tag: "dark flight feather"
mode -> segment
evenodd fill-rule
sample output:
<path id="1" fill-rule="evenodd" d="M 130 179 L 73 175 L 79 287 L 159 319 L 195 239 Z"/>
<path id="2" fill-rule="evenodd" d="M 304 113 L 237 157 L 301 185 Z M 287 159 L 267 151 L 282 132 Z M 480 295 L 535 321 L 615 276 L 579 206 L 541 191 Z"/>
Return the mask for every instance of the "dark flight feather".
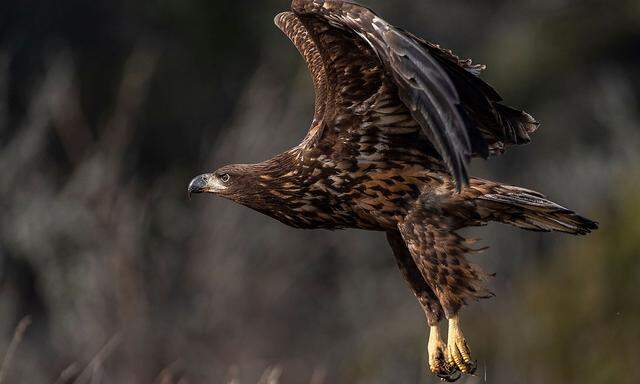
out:
<path id="1" fill-rule="evenodd" d="M 537 192 L 517 187 L 501 185 L 496 185 L 491 188 L 490 192 L 477 198 L 478 209 L 491 211 L 491 219 L 513 225 L 524 229 L 545 232 L 555 231 L 578 235 L 586 235 L 599 228 L 597 223 L 581 216 L 562 206 L 549 200 L 543 195 Z"/>
<path id="2" fill-rule="evenodd" d="M 324 22 L 329 27 L 341 29 L 353 33 L 353 39 L 362 39 L 369 45 L 397 87 L 397 96 L 407 107 L 412 116 L 421 127 L 424 134 L 434 147 L 454 179 L 458 190 L 468 184 L 467 166 L 472 156 L 486 157 L 491 154 L 501 154 L 507 146 L 528 143 L 530 134 L 537 128 L 537 123 L 527 114 L 499 104 L 502 99 L 492 88 L 478 77 L 484 66 L 460 59 L 450 51 L 418 38 L 411 34 L 384 21 L 368 8 L 350 2 L 329 0 L 321 1 L 293 0 L 292 10 L 303 20 L 315 19 Z"/>
<path id="3" fill-rule="evenodd" d="M 391 29 L 384 34 L 389 49 L 386 53 L 396 81 L 399 87 L 399 97 L 409 108 L 413 117 L 418 121 L 429 139 L 436 147 L 456 181 L 456 185 L 460 188 L 468 184 L 467 164 L 472 154 L 471 144 L 465 123 L 464 110 L 458 108 L 460 101 L 458 94 L 450 78 L 434 58 L 427 53 L 415 42 L 398 31 Z"/>

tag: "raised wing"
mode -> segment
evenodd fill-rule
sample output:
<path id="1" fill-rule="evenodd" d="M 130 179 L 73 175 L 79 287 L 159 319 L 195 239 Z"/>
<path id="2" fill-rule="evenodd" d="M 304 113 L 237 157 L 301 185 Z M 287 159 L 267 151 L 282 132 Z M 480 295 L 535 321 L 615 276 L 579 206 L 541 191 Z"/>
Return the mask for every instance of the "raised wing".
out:
<path id="1" fill-rule="evenodd" d="M 315 94 L 315 108 L 314 119 L 311 127 L 302 145 L 308 145 L 321 136 L 324 123 L 324 116 L 327 109 L 327 104 L 332 100 L 333 96 L 328 82 L 329 78 L 325 67 L 324 60 L 318 49 L 317 45 L 304 24 L 296 15 L 291 12 L 283 12 L 275 17 L 274 23 L 287 35 L 297 48 L 304 58 L 313 79 Z"/>
<path id="2" fill-rule="evenodd" d="M 394 105 L 394 99 L 404 106 L 408 115 L 420 125 L 421 131 L 435 149 L 456 181 L 458 188 L 468 184 L 467 165 L 471 155 L 486 157 L 491 153 L 501 153 L 507 145 L 528 142 L 528 135 L 537 126 L 531 117 L 523 113 L 497 104 L 501 99 L 494 90 L 476 76 L 483 67 L 460 59 L 448 51 L 426 42 L 385 22 L 367 8 L 348 2 L 333 0 L 294 0 L 292 4 L 293 13 L 284 13 L 276 16 L 276 24 L 288 35 L 305 58 L 313 76 L 316 90 L 316 107 L 314 123 L 303 145 L 312 145 L 322 138 L 328 125 L 335 130 L 351 114 L 365 114 L 364 110 L 377 100 L 377 108 L 393 107 L 395 112 L 386 122 L 395 121 L 410 127 Z M 360 120 L 360 128 L 367 129 Z"/>
<path id="3" fill-rule="evenodd" d="M 384 66 L 366 41 L 360 38 L 352 32 L 333 26 L 326 20 L 320 17 L 299 15 L 291 12 L 284 12 L 275 17 L 275 23 L 292 41 L 303 56 L 312 75 L 315 89 L 316 99 L 314 119 L 310 130 L 302 144 L 306 146 L 314 146 L 323 138 L 337 138 L 333 131 L 348 127 L 358 127 L 363 121 L 358 115 L 368 114 L 364 102 L 376 95 L 382 97 L 386 74 Z M 387 97 L 398 99 L 395 91 Z M 329 127 L 331 131 L 324 129 Z"/>

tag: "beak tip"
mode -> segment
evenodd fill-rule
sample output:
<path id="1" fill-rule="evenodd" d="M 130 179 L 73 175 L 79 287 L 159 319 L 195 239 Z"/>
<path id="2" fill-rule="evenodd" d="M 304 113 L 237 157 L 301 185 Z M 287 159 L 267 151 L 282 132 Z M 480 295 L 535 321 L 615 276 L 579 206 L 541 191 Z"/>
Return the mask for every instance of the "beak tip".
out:
<path id="1" fill-rule="evenodd" d="M 206 186 L 206 181 L 204 175 L 200 175 L 202 176 L 198 176 L 192 180 L 191 181 L 187 189 L 187 195 L 189 200 L 190 200 L 193 194 L 199 193 L 203 193 Z"/>

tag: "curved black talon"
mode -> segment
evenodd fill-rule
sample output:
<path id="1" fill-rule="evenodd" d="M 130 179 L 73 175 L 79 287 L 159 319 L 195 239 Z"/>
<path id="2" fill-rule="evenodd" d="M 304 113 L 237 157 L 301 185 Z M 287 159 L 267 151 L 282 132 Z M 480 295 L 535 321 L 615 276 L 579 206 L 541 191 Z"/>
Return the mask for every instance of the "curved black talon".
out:
<path id="1" fill-rule="evenodd" d="M 445 363 L 445 368 L 440 372 L 436 373 L 437 377 L 439 377 L 441 381 L 446 382 L 454 382 L 460 379 L 462 375 L 458 368 L 454 364 L 453 366 L 446 364 Z"/>
<path id="2" fill-rule="evenodd" d="M 454 382 L 460 379 L 461 375 L 461 373 L 457 370 L 453 372 L 443 373 L 438 373 L 437 376 L 439 377 L 441 381 L 446 382 Z"/>
<path id="3" fill-rule="evenodd" d="M 466 374 L 470 375 L 473 375 L 476 371 L 478 366 L 477 361 L 476 359 L 473 363 L 474 364 L 469 364 L 470 368 L 468 373 Z"/>

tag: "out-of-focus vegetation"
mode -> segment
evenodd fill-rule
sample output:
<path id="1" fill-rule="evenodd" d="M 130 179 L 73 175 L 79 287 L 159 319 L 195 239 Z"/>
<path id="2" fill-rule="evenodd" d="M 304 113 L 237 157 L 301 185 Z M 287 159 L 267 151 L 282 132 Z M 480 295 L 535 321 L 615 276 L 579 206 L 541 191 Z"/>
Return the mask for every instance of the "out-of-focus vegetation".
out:
<path id="1" fill-rule="evenodd" d="M 405 285 L 381 234 L 350 231 L 337 233 L 297 231 L 227 202 L 204 197 L 187 201 L 184 190 L 191 177 L 225 163 L 261 160 L 297 143 L 304 135 L 313 110 L 311 83 L 298 53 L 272 24 L 272 16 L 288 7 L 288 1 L 51 1 L 8 1 L 0 3 L 0 352 L 8 348 L 18 321 L 28 314 L 32 322 L 5 372 L 6 382 L 79 382 L 239 383 L 268 382 L 355 383 L 419 383 L 436 381 L 426 374 L 426 333 L 421 311 Z M 465 382 L 520 383 L 638 383 L 640 375 L 634 367 L 640 359 L 640 50 L 640 4 L 634 0 L 614 2 L 553 0 L 537 1 L 364 0 L 388 20 L 489 66 L 485 76 L 512 105 L 524 107 L 543 123 L 531 146 L 514 149 L 503 157 L 474 163 L 474 174 L 535 189 L 601 223 L 601 230 L 586 238 L 527 233 L 497 225 L 470 231 L 492 248 L 475 260 L 498 275 L 491 283 L 497 298 L 472 305 L 464 314 L 465 330 L 481 369 Z"/>

